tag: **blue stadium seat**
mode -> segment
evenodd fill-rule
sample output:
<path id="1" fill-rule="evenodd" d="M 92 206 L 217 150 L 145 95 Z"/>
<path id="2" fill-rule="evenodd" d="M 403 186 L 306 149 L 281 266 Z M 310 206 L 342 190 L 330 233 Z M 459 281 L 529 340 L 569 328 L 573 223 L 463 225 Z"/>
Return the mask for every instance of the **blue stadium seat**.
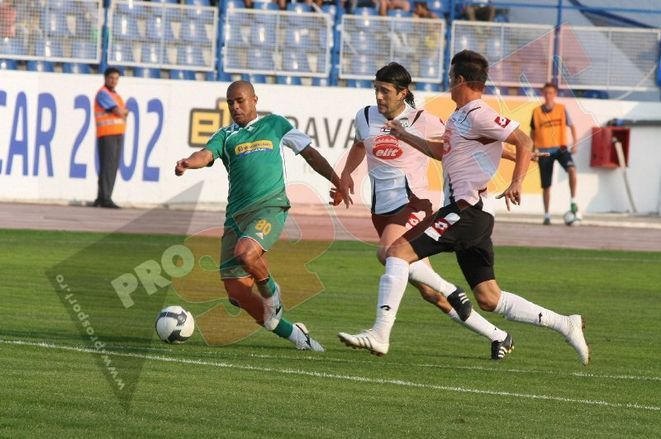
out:
<path id="1" fill-rule="evenodd" d="M 419 76 L 423 78 L 435 78 L 439 77 L 440 65 L 440 61 L 433 58 L 429 57 L 421 60 L 419 66 Z"/>
<path id="2" fill-rule="evenodd" d="M 165 50 L 160 43 L 143 43 L 141 47 L 141 51 L 140 62 L 147 64 L 164 64 L 164 54 Z"/>
<path id="3" fill-rule="evenodd" d="M 428 9 L 433 12 L 441 18 L 449 15 L 450 7 L 449 0 L 428 0 L 427 3 Z"/>
<path id="4" fill-rule="evenodd" d="M 277 3 L 270 1 L 254 1 L 253 4 L 253 9 L 256 10 L 270 10 L 279 11 L 279 7 Z"/>
<path id="5" fill-rule="evenodd" d="M 14 70 L 18 67 L 16 61 L 9 59 L 0 59 L 0 70 Z"/>
<path id="6" fill-rule="evenodd" d="M 438 83 L 434 83 L 424 82 L 422 83 L 417 83 L 416 86 L 416 91 L 418 90 L 428 92 L 440 92 L 441 90 L 441 85 Z"/>
<path id="7" fill-rule="evenodd" d="M 371 37 L 372 34 L 361 29 L 357 34 L 355 39 L 351 41 L 352 45 L 360 53 L 365 53 L 370 52 L 370 49 L 374 41 Z"/>
<path id="8" fill-rule="evenodd" d="M 268 2 L 253 2 L 253 10 L 261 11 L 254 15 L 255 21 L 258 24 L 264 24 L 269 25 L 275 27 L 277 19 L 277 14 L 261 12 L 262 11 L 279 11 L 278 3 Z"/>
<path id="9" fill-rule="evenodd" d="M 185 0 L 185 4 L 187 5 L 202 6 L 210 6 L 210 4 L 209 0 Z"/>
<path id="10" fill-rule="evenodd" d="M 242 77 L 243 80 L 248 81 L 254 84 L 263 84 L 267 82 L 267 79 L 265 75 L 261 74 L 243 74 Z"/>
<path id="11" fill-rule="evenodd" d="M 108 55 L 108 59 L 109 63 L 119 65 L 123 65 L 123 63 L 133 62 L 134 58 L 131 44 L 126 44 L 119 42 L 114 42 Z"/>
<path id="12" fill-rule="evenodd" d="M 323 12 L 331 15 L 334 16 L 338 15 L 341 16 L 343 15 L 343 11 L 342 8 L 337 9 L 337 5 L 333 4 L 322 4 L 321 9 Z"/>
<path id="13" fill-rule="evenodd" d="M 257 70 L 275 70 L 274 61 L 272 55 L 272 51 L 267 49 L 263 49 L 258 47 L 253 47 L 248 51 L 248 56 L 251 61 L 251 67 Z"/>
<path id="14" fill-rule="evenodd" d="M 134 1 L 132 2 L 118 4 L 117 8 L 118 14 L 125 15 L 137 18 L 145 18 L 148 14 L 153 8 L 149 9 L 149 10 L 144 6 L 140 4 L 141 2 Z M 94 7 L 94 3 L 89 3 L 89 7 Z M 96 9 L 88 11 L 96 14 Z"/>
<path id="15" fill-rule="evenodd" d="M 140 37 L 137 19 L 135 16 L 124 14 L 114 16 L 112 34 L 113 38 L 123 40 L 134 40 L 140 38 Z"/>
<path id="16" fill-rule="evenodd" d="M 373 78 L 377 70 L 376 64 L 374 60 L 371 56 L 365 55 L 363 54 L 353 59 L 353 63 L 352 67 L 350 71 L 351 74 L 368 76 Z"/>
<path id="17" fill-rule="evenodd" d="M 29 71 L 44 72 L 54 72 L 54 64 L 51 62 L 40 60 L 31 60 L 27 62 L 27 68 Z"/>
<path id="18" fill-rule="evenodd" d="M 97 46 L 93 43 L 86 41 L 74 40 L 72 44 L 72 56 L 82 58 L 95 59 L 97 54 Z"/>
<path id="19" fill-rule="evenodd" d="M 211 43 L 211 42 L 208 36 L 203 22 L 199 20 L 195 19 L 188 19 L 181 23 L 180 39 L 184 41 L 194 43 L 206 45 Z"/>
<path id="20" fill-rule="evenodd" d="M 373 82 L 369 80 L 360 80 L 350 79 L 346 81 L 346 86 L 352 88 L 372 88 L 373 86 Z"/>
<path id="21" fill-rule="evenodd" d="M 292 26 L 288 26 L 285 31 L 285 46 L 289 48 L 302 48 L 306 46 L 306 38 L 310 37 L 307 29 L 303 29 L 296 27 Z"/>
<path id="22" fill-rule="evenodd" d="M 318 77 L 314 77 L 316 78 L 312 78 L 312 85 L 315 86 L 327 87 L 331 85 L 330 84 L 329 78 L 325 77 L 320 78 Z"/>
<path id="23" fill-rule="evenodd" d="M 174 4 L 178 4 L 178 0 L 151 0 L 152 3 L 157 3 Z"/>
<path id="24" fill-rule="evenodd" d="M 74 57 L 92 59 L 96 58 L 96 46 L 92 43 L 86 41 L 74 40 L 72 44 L 72 56 Z M 91 73 L 91 69 L 89 65 L 84 63 L 65 63 L 62 70 L 66 73 L 76 73 L 87 74 Z"/>
<path id="25" fill-rule="evenodd" d="M 259 47 L 267 47 L 271 48 L 274 47 L 276 38 L 275 30 L 275 26 L 264 24 L 257 23 L 251 27 L 251 45 Z"/>
<path id="26" fill-rule="evenodd" d="M 306 52 L 293 50 L 289 50 L 283 53 L 282 66 L 282 70 L 289 72 L 294 72 L 298 71 L 303 72 L 309 72 L 310 68 L 307 57 Z"/>
<path id="27" fill-rule="evenodd" d="M 241 31 L 241 28 L 239 24 L 233 23 L 230 20 L 223 25 L 224 39 L 224 44 L 226 48 L 228 47 L 235 48 L 240 47 L 242 48 L 250 46 L 250 36 Z"/>
<path id="28" fill-rule="evenodd" d="M 134 67 L 133 72 L 133 77 L 149 78 L 160 79 L 161 77 L 159 69 L 152 68 L 138 67 Z"/>
<path id="29" fill-rule="evenodd" d="M 368 29 L 372 24 L 372 17 L 377 16 L 379 11 L 376 8 L 362 7 L 354 9 L 354 15 L 360 16 L 361 18 L 356 24 L 357 27 L 361 29 Z"/>
<path id="30" fill-rule="evenodd" d="M 245 4 L 243 0 L 227 0 L 225 4 L 225 10 L 228 11 L 235 9 L 241 9 L 245 8 Z"/>
<path id="31" fill-rule="evenodd" d="M 62 10 L 49 8 L 41 14 L 41 28 L 45 36 L 69 36 L 71 33 L 67 24 L 66 16 Z"/>
<path id="32" fill-rule="evenodd" d="M 501 60 L 504 56 L 504 51 L 501 40 L 496 38 L 497 39 L 490 39 L 487 41 L 486 52 L 486 58 L 489 60 L 490 64 Z"/>
<path id="33" fill-rule="evenodd" d="M 475 50 L 477 49 L 476 45 L 472 36 L 468 34 L 463 34 L 459 36 L 455 36 L 455 45 L 454 47 L 455 53 L 466 49 Z"/>
<path id="34" fill-rule="evenodd" d="M 186 70 L 171 70 L 170 73 L 170 79 L 183 80 L 195 80 L 196 76 L 194 71 Z"/>
<path id="35" fill-rule="evenodd" d="M 35 44 L 35 52 L 36 56 L 48 58 L 60 58 L 64 56 L 62 44 L 64 42 L 60 39 L 38 39 Z"/>
<path id="36" fill-rule="evenodd" d="M 202 67 L 206 65 L 203 55 L 202 50 L 199 46 L 193 45 L 187 45 L 178 47 L 177 54 L 177 62 L 179 65 L 190 66 L 198 66 Z"/>
<path id="37" fill-rule="evenodd" d="M 312 12 L 312 8 L 310 5 L 303 3 L 295 2 L 297 3 L 288 3 L 287 6 L 287 10 L 299 13 L 310 12 Z"/>
<path id="38" fill-rule="evenodd" d="M 401 21 L 396 19 L 403 18 L 409 18 L 412 16 L 411 12 L 407 12 L 400 9 L 392 9 L 388 11 L 388 16 L 396 18 L 392 22 L 394 31 L 404 33 L 411 33 L 413 29 L 413 21 Z"/>
<path id="39" fill-rule="evenodd" d="M 22 42 L 19 38 L 10 38 L 4 37 L 6 38 L 0 38 L 0 53 L 3 55 L 21 55 L 25 54 Z"/>
<path id="40" fill-rule="evenodd" d="M 80 74 L 89 74 L 93 72 L 88 64 L 77 63 L 64 63 L 63 66 L 63 73 Z"/>
<path id="41" fill-rule="evenodd" d="M 277 84 L 286 85 L 302 85 L 302 81 L 300 77 L 294 76 L 278 76 L 276 80 Z"/>
<path id="42" fill-rule="evenodd" d="M 160 15 L 152 15 L 147 18 L 147 38 L 153 40 L 161 40 L 163 39 L 167 42 L 171 42 L 176 40 L 172 29 L 172 25 L 170 20 L 165 18 Z"/>

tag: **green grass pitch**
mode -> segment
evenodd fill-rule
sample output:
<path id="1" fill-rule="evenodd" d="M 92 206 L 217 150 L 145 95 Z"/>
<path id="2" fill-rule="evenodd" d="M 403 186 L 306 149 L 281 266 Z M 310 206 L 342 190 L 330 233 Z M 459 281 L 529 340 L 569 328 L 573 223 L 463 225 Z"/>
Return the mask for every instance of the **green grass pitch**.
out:
<path id="1" fill-rule="evenodd" d="M 184 345 L 167 345 L 155 339 L 152 320 L 162 304 L 182 304 L 196 316 L 208 309 L 210 302 L 186 303 L 170 287 L 149 297 L 135 293 L 135 300 L 154 301 L 142 311 L 112 312 L 116 298 L 100 297 L 93 308 L 100 328 L 109 318 L 120 326 L 115 337 L 107 337 L 107 356 L 113 361 L 139 362 L 129 401 L 122 401 L 100 366 L 99 353 L 92 353 L 89 341 L 83 337 L 47 275 L 63 261 L 74 261 L 81 288 L 95 291 L 95 277 L 113 269 L 119 274 L 136 261 L 150 259 L 172 243 L 173 237 L 160 236 L 20 231 L 0 231 L 0 304 L 3 320 L 0 331 L 0 437 L 140 437 L 144 436 L 239 437 L 659 437 L 661 423 L 661 253 L 645 253 L 497 247 L 496 270 L 501 287 L 562 313 L 582 313 L 587 319 L 586 337 L 592 348 L 592 364 L 584 369 L 572 348 L 551 330 L 514 323 L 490 314 L 487 318 L 514 335 L 515 349 L 502 363 L 489 360 L 489 342 L 457 325 L 421 299 L 415 290 L 408 289 L 393 331 L 389 355 L 379 358 L 344 347 L 336 338 L 337 331 L 356 331 L 372 325 L 380 270 L 371 245 L 355 242 L 297 243 L 298 252 L 316 255 L 306 267 L 317 274 L 325 290 L 286 313 L 292 321 L 303 321 L 328 351 L 321 354 L 295 351 L 290 344 L 262 330 L 229 346 L 207 346 L 199 331 Z M 452 254 L 435 256 L 432 264 L 448 279 L 466 286 Z M 97 258 L 75 256 L 104 238 L 104 246 Z M 274 276 L 286 277 L 287 253 L 279 254 Z"/>

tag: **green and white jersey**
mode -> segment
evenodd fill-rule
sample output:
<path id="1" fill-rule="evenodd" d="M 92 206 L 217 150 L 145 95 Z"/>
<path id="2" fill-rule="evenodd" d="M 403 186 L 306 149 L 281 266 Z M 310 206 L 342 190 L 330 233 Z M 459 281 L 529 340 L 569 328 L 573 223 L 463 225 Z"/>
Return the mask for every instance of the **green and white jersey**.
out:
<path id="1" fill-rule="evenodd" d="M 310 137 L 293 127 L 289 121 L 280 115 L 272 114 L 253 120 L 243 128 L 234 123 L 217 131 L 207 142 L 206 149 L 212 152 L 214 160 L 220 158 L 228 172 L 229 180 L 229 188 L 227 216 L 252 210 L 256 208 L 277 206 L 286 207 L 290 206 L 285 190 L 285 170 L 283 145 L 291 148 L 297 155 L 312 142 Z"/>

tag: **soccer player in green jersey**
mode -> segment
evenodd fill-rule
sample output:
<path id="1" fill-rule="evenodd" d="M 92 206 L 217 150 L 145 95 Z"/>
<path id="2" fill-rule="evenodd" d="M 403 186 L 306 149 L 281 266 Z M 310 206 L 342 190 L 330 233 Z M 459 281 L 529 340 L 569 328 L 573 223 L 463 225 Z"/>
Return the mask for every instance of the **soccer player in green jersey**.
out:
<path id="1" fill-rule="evenodd" d="M 338 189 L 340 198 L 348 206 L 352 201 L 346 190 L 339 189 L 340 180 L 327 161 L 311 144 L 311 140 L 307 135 L 293 127 L 284 117 L 273 114 L 258 118 L 256 107 L 258 99 L 251 83 L 244 81 L 236 81 L 229 86 L 226 97 L 231 117 L 234 123 L 217 131 L 208 141 L 206 147 L 177 162 L 174 173 L 180 177 L 187 169 L 199 169 L 210 165 L 217 159 L 221 159 L 228 173 L 229 181 L 229 190 L 223 236 L 221 240 L 221 278 L 232 302 L 248 312 L 265 329 L 291 341 L 298 349 L 320 351 L 324 350 L 320 344 L 311 338 L 305 326 L 300 323 L 293 324 L 282 317 L 283 309 L 280 300 L 280 288 L 269 272 L 264 255 L 279 238 L 284 226 L 290 204 L 285 189 L 283 147 L 288 147 L 302 156 L 315 171 L 327 179 Z M 252 292 L 255 282 L 260 295 Z"/>

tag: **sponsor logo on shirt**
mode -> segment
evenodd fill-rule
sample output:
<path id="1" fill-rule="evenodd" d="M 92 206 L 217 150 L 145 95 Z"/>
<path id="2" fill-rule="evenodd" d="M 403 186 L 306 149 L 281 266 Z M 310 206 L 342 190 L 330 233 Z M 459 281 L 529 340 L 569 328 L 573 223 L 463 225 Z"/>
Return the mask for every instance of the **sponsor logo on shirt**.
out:
<path id="1" fill-rule="evenodd" d="M 258 141 L 242 143 L 235 146 L 234 151 L 237 156 L 248 154 L 261 151 L 272 150 L 274 146 L 270 140 L 258 140 Z"/>
<path id="2" fill-rule="evenodd" d="M 494 121 L 495 121 L 496 124 L 503 128 L 506 128 L 510 122 L 510 119 L 507 118 L 502 116 L 497 116 Z"/>
<path id="3" fill-rule="evenodd" d="M 374 146 L 372 152 L 374 156 L 380 159 L 387 160 L 391 160 L 399 158 L 403 154 L 403 150 L 399 147 L 398 141 L 395 137 L 388 135 L 384 135 L 375 137 Z"/>

